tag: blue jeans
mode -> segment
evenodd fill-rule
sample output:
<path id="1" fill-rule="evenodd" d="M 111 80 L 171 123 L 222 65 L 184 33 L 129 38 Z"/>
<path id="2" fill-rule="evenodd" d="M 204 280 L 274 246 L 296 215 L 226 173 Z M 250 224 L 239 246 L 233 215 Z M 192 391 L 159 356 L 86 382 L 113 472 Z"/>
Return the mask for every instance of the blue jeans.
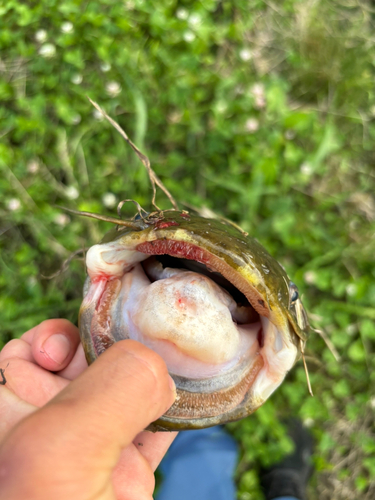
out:
<path id="1" fill-rule="evenodd" d="M 224 431 L 222 427 L 218 426 L 202 430 L 181 432 L 172 445 L 168 453 L 161 463 L 160 468 L 164 478 L 156 500 L 236 500 L 236 489 L 233 479 L 238 457 L 238 446 L 234 439 Z M 294 497 L 278 497 L 273 500 L 299 500 Z"/>

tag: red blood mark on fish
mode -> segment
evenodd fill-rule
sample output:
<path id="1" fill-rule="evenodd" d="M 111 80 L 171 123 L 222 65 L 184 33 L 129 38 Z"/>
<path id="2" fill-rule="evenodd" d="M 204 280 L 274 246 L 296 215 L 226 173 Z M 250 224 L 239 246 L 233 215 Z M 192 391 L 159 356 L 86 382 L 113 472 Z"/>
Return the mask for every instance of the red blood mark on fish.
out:
<path id="1" fill-rule="evenodd" d="M 180 215 L 181 217 L 187 220 L 190 220 L 190 217 L 188 213 L 184 212 L 183 211 Z"/>
<path id="2" fill-rule="evenodd" d="M 169 227 L 172 226 L 180 226 L 178 225 L 180 224 L 175 221 L 168 221 L 162 222 L 164 221 L 160 221 L 155 224 L 154 229 L 155 231 L 160 229 L 164 229 Z"/>
<path id="3" fill-rule="evenodd" d="M 101 281 L 109 281 L 109 280 L 114 277 L 108 274 L 104 273 L 101 272 L 92 277 L 91 282 L 93 283 L 97 283 Z"/>
<path id="4" fill-rule="evenodd" d="M 177 294 L 177 298 L 176 303 L 177 308 L 181 309 L 185 309 L 187 305 L 187 300 L 183 298 L 182 298 L 180 294 Z"/>

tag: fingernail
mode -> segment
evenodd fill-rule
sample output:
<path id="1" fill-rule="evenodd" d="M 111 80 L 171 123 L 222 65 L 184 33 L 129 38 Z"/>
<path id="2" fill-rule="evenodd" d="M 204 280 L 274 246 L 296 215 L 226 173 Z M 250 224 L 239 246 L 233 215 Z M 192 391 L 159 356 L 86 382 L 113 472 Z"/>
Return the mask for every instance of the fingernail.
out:
<path id="1" fill-rule="evenodd" d="M 70 343 L 68 339 L 65 335 L 61 334 L 55 334 L 48 338 L 43 344 L 42 348 L 47 356 L 56 363 L 60 365 L 65 361 L 68 356 L 70 352 Z"/>

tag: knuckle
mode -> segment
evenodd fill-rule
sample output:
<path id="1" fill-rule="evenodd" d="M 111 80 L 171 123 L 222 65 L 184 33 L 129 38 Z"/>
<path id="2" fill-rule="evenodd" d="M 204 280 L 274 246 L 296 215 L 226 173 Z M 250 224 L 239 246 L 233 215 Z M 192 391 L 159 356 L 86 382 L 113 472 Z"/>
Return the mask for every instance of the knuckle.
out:
<path id="1" fill-rule="evenodd" d="M 23 340 L 19 339 L 13 339 L 6 344 L 0 352 L 0 360 L 8 359 L 14 357 L 18 357 L 23 354 L 24 351 L 27 346 L 27 345 Z"/>

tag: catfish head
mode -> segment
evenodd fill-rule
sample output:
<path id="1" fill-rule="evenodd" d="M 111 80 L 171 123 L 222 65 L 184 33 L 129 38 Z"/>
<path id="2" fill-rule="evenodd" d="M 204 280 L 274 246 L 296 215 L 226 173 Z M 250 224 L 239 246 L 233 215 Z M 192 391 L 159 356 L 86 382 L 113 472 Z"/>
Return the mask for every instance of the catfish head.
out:
<path id="1" fill-rule="evenodd" d="M 240 419 L 250 414 L 262 405 L 282 382 L 285 376 L 302 354 L 309 332 L 307 317 L 297 290 L 282 267 L 256 240 L 226 221 L 208 219 L 179 210 L 155 211 L 149 216 L 135 218 L 130 226 L 119 226 L 107 233 L 101 242 L 87 250 L 86 261 L 88 275 L 84 288 L 84 296 L 79 315 L 80 334 L 89 364 L 115 342 L 124 339 L 134 339 L 151 348 L 163 358 L 176 385 L 177 397 L 172 407 L 156 422 L 150 425 L 150 430 L 177 430 L 203 428 Z"/>

